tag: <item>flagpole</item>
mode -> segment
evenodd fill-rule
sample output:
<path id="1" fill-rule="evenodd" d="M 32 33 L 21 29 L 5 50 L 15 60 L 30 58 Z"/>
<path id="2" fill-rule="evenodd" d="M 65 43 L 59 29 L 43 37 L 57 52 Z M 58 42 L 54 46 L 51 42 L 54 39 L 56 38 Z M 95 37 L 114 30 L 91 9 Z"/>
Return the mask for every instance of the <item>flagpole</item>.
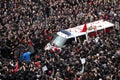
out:
<path id="1" fill-rule="evenodd" d="M 88 31 L 86 30 L 88 30 L 86 22 L 85 21 L 86 31 L 86 39 L 88 42 Z"/>
<path id="2" fill-rule="evenodd" d="M 88 42 L 88 32 L 86 30 L 86 39 Z"/>

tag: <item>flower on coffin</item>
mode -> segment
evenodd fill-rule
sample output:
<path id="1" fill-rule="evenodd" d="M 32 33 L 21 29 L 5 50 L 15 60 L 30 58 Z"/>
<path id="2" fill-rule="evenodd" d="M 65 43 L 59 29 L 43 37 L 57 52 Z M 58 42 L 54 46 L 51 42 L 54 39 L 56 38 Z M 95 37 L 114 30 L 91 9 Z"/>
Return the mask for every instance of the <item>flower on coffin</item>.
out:
<path id="1" fill-rule="evenodd" d="M 88 30 L 92 30 L 93 28 L 91 25 L 88 29 Z"/>

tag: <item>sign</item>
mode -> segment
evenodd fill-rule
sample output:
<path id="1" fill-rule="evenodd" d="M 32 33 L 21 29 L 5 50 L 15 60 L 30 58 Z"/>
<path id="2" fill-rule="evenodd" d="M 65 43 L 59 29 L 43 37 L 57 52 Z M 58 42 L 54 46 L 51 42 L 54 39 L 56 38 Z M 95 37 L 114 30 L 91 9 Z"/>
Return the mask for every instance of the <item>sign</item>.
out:
<path id="1" fill-rule="evenodd" d="M 46 65 L 42 67 L 43 72 L 47 71 L 48 69 Z"/>
<path id="2" fill-rule="evenodd" d="M 82 64 L 85 64 L 86 60 L 85 58 L 82 58 L 80 59 Z"/>

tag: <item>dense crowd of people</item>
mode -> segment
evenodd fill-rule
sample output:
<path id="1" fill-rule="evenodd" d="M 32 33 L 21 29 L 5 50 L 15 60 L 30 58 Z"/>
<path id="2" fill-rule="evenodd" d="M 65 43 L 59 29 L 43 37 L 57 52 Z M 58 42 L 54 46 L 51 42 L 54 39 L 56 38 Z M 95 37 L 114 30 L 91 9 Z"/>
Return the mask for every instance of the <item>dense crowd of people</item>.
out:
<path id="1" fill-rule="evenodd" d="M 76 44 L 70 44 L 63 48 L 62 47 L 62 51 L 52 52 L 54 51 L 44 51 L 45 46 L 52 38 L 54 34 L 62 29 L 66 29 L 80 25 L 86 22 L 91 22 L 102 19 L 109 21 L 113 23 L 120 22 L 120 0 L 0 0 L 0 79 L 3 80 L 120 80 L 120 33 L 119 29 L 114 28 L 107 34 L 100 34 L 96 37 L 93 38 L 89 41 L 80 41 Z M 28 51 L 32 52 L 31 53 L 31 61 L 24 61 L 20 59 L 21 54 Z M 80 60 L 82 58 L 86 58 L 86 63 L 83 65 Z M 84 65 L 84 71 L 80 74 L 78 74 L 83 68 Z"/>

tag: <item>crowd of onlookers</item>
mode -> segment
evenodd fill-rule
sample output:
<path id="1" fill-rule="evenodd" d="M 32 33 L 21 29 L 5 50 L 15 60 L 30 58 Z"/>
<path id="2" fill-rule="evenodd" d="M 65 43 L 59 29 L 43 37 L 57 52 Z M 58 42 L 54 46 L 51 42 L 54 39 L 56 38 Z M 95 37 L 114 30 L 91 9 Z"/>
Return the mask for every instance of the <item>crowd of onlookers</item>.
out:
<path id="1" fill-rule="evenodd" d="M 63 48 L 62 51 L 55 52 L 51 51 L 44 51 L 45 45 L 51 40 L 53 35 L 58 31 L 69 28 L 77 26 L 82 24 L 85 22 L 91 22 L 102 19 L 107 20 L 113 23 L 117 22 L 119 25 L 120 21 L 120 0 L 0 0 L 0 80 L 120 80 L 120 33 L 119 29 L 114 29 L 107 34 L 100 34 L 97 38 L 93 38 L 88 42 L 81 43 L 82 41 L 75 44 L 70 44 Z M 27 51 L 31 51 L 31 61 L 24 61 L 20 59 L 20 55 Z M 84 65 L 84 70 L 82 74 L 78 74 L 83 68 L 80 59 L 85 57 L 86 61 Z"/>

